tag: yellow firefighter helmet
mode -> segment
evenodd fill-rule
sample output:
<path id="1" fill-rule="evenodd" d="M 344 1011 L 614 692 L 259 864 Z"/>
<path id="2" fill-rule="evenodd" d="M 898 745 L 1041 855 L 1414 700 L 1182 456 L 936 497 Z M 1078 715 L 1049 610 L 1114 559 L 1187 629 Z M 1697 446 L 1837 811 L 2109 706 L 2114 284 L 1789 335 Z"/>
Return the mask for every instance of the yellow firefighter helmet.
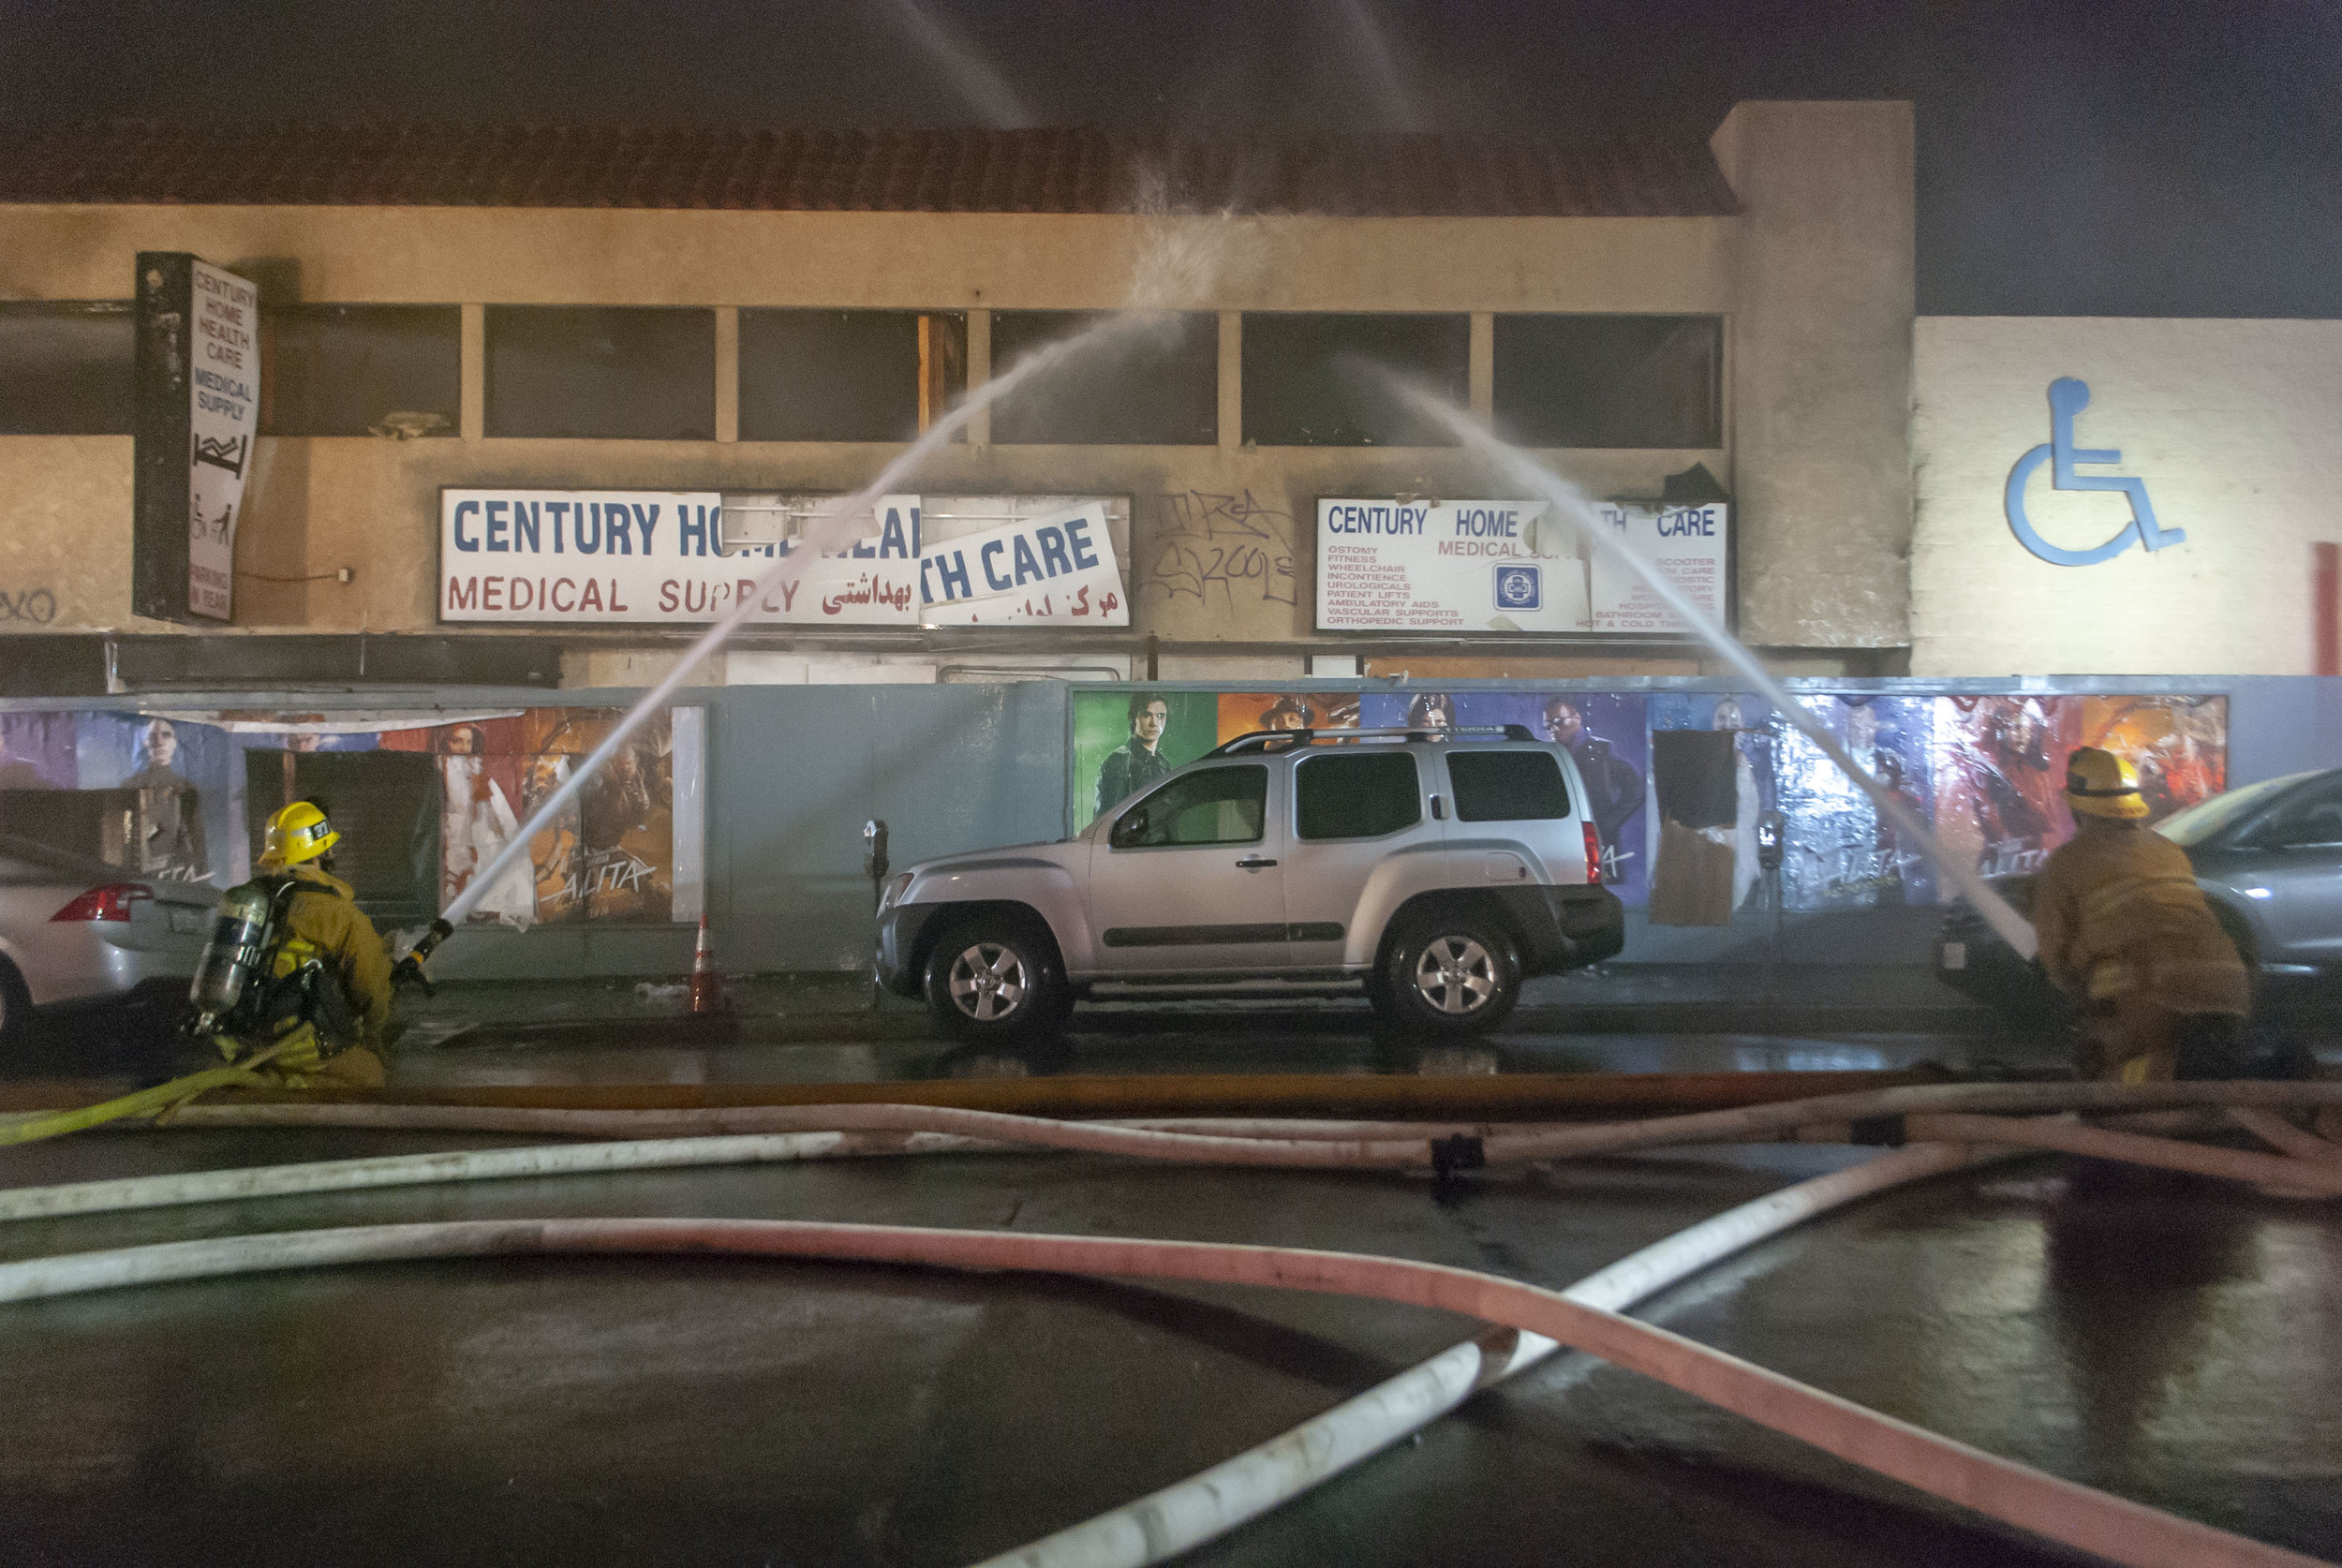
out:
<path id="1" fill-rule="evenodd" d="M 2114 819 L 2134 820 L 2146 817 L 2150 809 L 2142 796 L 2136 769 L 2129 762 L 2099 747 L 2081 747 L 2068 756 L 2066 798 L 2071 809 L 2078 814 Z"/>
<path id="2" fill-rule="evenodd" d="M 324 812 L 315 804 L 306 800 L 293 802 L 277 811 L 268 821 L 260 867 L 264 870 L 279 870 L 315 860 L 332 849 L 341 836 L 332 829 Z"/>

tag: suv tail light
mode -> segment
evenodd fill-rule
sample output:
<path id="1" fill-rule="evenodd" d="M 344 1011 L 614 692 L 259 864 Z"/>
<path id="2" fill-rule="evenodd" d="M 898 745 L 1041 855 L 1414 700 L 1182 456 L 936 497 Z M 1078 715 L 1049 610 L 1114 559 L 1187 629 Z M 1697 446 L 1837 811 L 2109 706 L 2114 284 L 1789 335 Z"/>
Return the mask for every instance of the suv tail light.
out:
<path id="1" fill-rule="evenodd" d="M 1583 823 L 1583 837 L 1585 855 L 1586 885 L 1600 886 L 1603 880 L 1601 866 L 1601 846 L 1594 824 L 1589 821 Z"/>
<path id="2" fill-rule="evenodd" d="M 71 900 L 52 917 L 53 922 L 128 922 L 131 918 L 131 906 L 135 901 L 154 899 L 155 894 L 151 888 L 139 883 L 118 882 L 95 886 Z"/>

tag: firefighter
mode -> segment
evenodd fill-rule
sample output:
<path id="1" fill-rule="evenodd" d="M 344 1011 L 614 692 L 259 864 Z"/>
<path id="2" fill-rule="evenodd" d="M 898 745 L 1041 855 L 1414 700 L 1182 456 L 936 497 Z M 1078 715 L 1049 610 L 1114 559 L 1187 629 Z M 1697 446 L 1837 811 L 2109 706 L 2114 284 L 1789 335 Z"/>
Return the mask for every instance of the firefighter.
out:
<path id="1" fill-rule="evenodd" d="M 2148 812 L 2133 764 L 2103 749 L 2083 747 L 2068 755 L 2066 798 L 2075 817 L 2078 835 L 2053 853 L 2034 888 L 2032 913 L 2047 976 L 2083 1008 L 2083 1036 L 2077 1068 L 2083 1078 L 2131 1083 L 2172 1080 L 2184 1058 L 2191 1076 L 2230 1076 L 2236 1071 L 2251 996 L 2248 973 L 2200 890 L 2186 855 L 2177 845 L 2142 826 Z"/>
<path id="2" fill-rule="evenodd" d="M 263 1069 L 290 1087 L 379 1087 L 387 1076 L 377 1047 L 392 1007 L 392 965 L 380 937 L 356 904 L 351 887 L 332 875 L 331 849 L 340 838 L 319 806 L 305 799 L 282 807 L 269 821 L 257 878 L 223 895 L 215 930 L 194 987 L 192 1030 L 210 1039 L 230 1061 L 273 1045 L 287 1044 Z"/>

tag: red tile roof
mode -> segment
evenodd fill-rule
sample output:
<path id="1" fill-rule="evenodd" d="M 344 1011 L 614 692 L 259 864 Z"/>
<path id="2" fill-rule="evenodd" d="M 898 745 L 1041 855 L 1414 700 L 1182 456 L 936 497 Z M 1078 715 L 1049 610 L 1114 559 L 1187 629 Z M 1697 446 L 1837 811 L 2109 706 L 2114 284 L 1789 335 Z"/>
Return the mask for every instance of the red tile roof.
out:
<path id="1" fill-rule="evenodd" d="M 169 126 L 150 121 L 72 126 L 0 126 L 0 203 L 382 205 L 993 213 L 1121 213 L 1143 208 L 1373 216 L 1729 216 L 1739 208 L 1709 149 L 1700 141 L 1626 138 L 1593 145 L 1473 141 L 1422 135 L 1286 141 L 1121 137 L 1083 129 L 855 131 L 596 127 L 444 127 L 300 124 Z"/>

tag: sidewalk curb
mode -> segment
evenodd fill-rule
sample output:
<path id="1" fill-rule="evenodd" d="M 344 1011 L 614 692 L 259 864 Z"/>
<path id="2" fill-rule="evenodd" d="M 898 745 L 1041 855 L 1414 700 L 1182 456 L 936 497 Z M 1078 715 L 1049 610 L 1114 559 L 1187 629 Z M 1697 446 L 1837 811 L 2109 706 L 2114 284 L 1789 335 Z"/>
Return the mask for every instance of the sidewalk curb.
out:
<path id="1" fill-rule="evenodd" d="M 1689 1034 L 1842 1035 L 1922 1033 L 1975 1038 L 1993 1034 L 2003 1027 L 1984 1007 L 1851 1007 L 1697 1001 L 1519 1008 L 1493 1033 L 1576 1035 Z M 891 1008 L 882 1010 L 759 1016 L 734 1014 L 470 1023 L 426 1043 L 419 1041 L 404 1049 L 463 1049 L 621 1043 L 643 1047 L 701 1047 L 732 1044 L 942 1042 L 924 1010 Z M 1171 1033 L 1233 1024 L 1247 1028 L 1273 1019 L 1284 1032 L 1356 1034 L 1371 1028 L 1363 1005 L 1282 1005 L 1247 1015 L 1226 1007 L 1205 1012 L 1119 1001 L 1076 1009 L 1068 1032 L 1082 1034 Z"/>

